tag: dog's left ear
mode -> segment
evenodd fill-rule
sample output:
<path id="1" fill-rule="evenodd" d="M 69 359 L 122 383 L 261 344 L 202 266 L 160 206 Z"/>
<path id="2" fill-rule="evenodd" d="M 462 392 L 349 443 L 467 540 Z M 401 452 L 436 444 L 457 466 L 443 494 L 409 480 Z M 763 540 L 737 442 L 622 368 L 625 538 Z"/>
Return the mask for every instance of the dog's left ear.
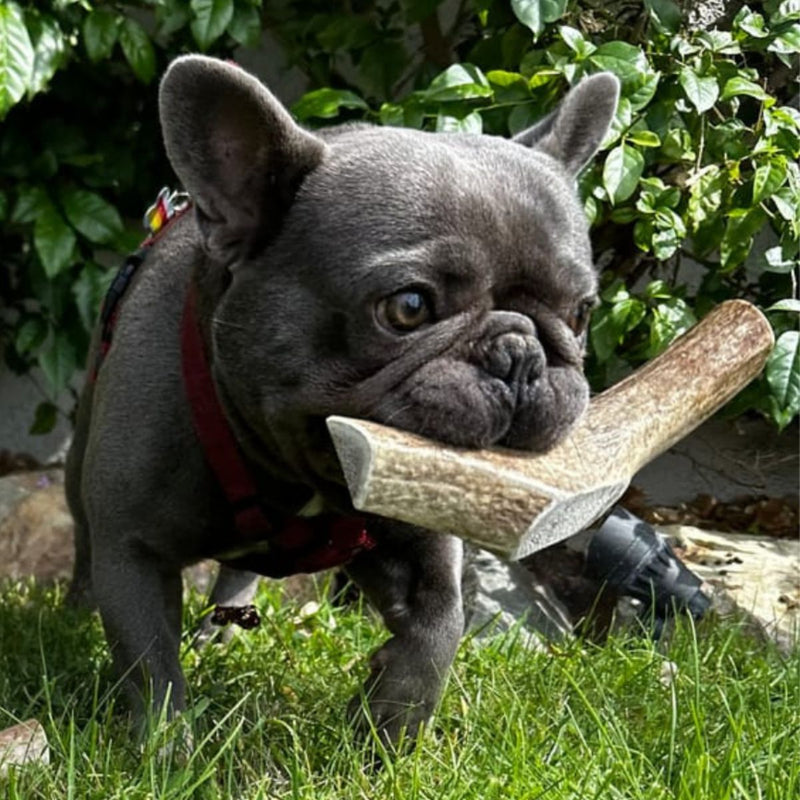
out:
<path id="1" fill-rule="evenodd" d="M 574 176 L 593 156 L 605 137 L 617 107 L 620 87 L 619 81 L 612 73 L 604 72 L 583 79 L 572 89 L 553 112 L 532 127 L 516 135 L 512 141 L 543 151 L 561 163 Z"/>
<path id="2" fill-rule="evenodd" d="M 205 249 L 217 261 L 227 264 L 253 250 L 276 233 L 304 177 L 321 162 L 327 147 L 321 140 L 298 126 L 278 100 L 255 78 L 234 64 L 207 57 L 193 55 L 179 58 L 172 62 L 161 83 L 159 98 L 160 117 L 167 155 L 178 177 L 193 199 Z"/>

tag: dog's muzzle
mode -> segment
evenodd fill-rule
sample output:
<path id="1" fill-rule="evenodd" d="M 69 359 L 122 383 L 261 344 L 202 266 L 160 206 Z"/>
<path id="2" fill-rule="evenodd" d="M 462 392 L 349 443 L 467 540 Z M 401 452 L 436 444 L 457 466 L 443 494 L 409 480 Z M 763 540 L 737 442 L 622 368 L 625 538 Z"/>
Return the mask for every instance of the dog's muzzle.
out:
<path id="1" fill-rule="evenodd" d="M 473 348 L 471 360 L 491 375 L 503 381 L 512 387 L 520 387 L 528 385 L 541 377 L 547 365 L 547 357 L 533 321 L 525 315 L 509 311 L 495 311 L 490 314 L 483 334 Z"/>

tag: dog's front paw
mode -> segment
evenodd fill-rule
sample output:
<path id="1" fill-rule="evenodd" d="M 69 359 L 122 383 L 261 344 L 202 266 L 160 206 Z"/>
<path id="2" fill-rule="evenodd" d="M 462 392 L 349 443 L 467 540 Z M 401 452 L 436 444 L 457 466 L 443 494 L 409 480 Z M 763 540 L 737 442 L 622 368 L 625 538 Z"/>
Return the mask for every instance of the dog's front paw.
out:
<path id="1" fill-rule="evenodd" d="M 358 739 L 367 741 L 372 733 L 389 753 L 405 749 L 413 745 L 421 729 L 432 715 L 441 695 L 445 678 L 435 666 L 432 660 L 415 657 L 398 657 L 399 642 L 394 638 L 372 656 L 371 663 L 371 673 L 363 688 L 350 702 L 348 709 L 348 718 L 353 726 Z"/>

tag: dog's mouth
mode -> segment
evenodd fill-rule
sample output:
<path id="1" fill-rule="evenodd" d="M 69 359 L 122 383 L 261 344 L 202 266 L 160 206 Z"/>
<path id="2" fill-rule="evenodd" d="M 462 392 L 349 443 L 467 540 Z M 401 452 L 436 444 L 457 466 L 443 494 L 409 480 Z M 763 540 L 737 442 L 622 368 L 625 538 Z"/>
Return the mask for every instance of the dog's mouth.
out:
<path id="1" fill-rule="evenodd" d="M 465 314 L 439 323 L 423 336 L 409 337 L 400 354 L 364 376 L 353 376 L 351 362 L 343 363 L 341 379 L 327 383 L 317 375 L 314 393 L 298 390 L 252 399 L 247 416 L 252 435 L 246 437 L 259 450 L 251 455 L 273 473 L 321 492 L 330 506 L 346 509 L 350 505 L 344 477 L 326 426 L 326 418 L 333 414 L 366 419 L 421 435 L 447 446 L 477 449 L 498 445 L 534 452 L 548 449 L 564 437 L 587 403 L 588 391 L 580 368 L 579 345 L 556 327 L 554 332 L 520 313 L 501 311 L 489 313 L 481 325 Z M 562 345 L 554 346 L 553 339 L 562 337 Z"/>

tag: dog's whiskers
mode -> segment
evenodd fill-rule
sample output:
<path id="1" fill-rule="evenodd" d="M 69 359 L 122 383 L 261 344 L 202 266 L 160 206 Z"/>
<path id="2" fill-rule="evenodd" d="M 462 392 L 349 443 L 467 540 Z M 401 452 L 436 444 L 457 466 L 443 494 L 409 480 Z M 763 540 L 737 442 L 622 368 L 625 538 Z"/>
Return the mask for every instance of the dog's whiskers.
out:
<path id="1" fill-rule="evenodd" d="M 222 327 L 234 329 L 239 330 L 248 330 L 246 326 L 234 323 L 214 317 L 213 316 L 211 322 L 214 327 Z"/>

